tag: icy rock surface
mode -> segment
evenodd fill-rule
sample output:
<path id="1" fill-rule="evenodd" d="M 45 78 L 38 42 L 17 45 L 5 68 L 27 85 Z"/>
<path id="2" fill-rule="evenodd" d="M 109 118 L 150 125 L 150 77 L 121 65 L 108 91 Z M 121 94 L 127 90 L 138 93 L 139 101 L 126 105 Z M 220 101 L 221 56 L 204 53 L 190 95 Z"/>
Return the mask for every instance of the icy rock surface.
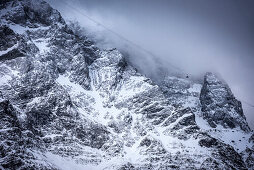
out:
<path id="1" fill-rule="evenodd" d="M 155 82 L 139 73 L 127 62 L 125 57 L 116 49 L 103 50 L 98 48 L 87 37 L 78 35 L 65 22 L 58 11 L 51 8 L 46 2 L 31 0 L 6 0 L 0 2 L 0 36 L 0 169 L 7 169 L 253 169 L 253 147 L 254 137 L 247 124 L 240 103 L 234 97 L 228 86 L 221 82 L 212 74 L 206 75 L 204 83 L 172 76 L 167 76 L 159 82 Z"/>
<path id="2" fill-rule="evenodd" d="M 205 76 L 204 80 L 204 84 L 201 91 L 200 99 L 204 118 L 208 120 L 208 122 L 211 126 L 212 127 L 216 127 L 216 124 L 219 124 L 226 128 L 232 128 L 239 127 L 243 130 L 246 131 L 250 131 L 250 129 L 246 121 L 246 119 L 243 113 L 241 102 L 236 99 L 235 98 L 227 84 L 224 83 L 218 79 L 215 75 L 211 73 L 207 73 Z"/>

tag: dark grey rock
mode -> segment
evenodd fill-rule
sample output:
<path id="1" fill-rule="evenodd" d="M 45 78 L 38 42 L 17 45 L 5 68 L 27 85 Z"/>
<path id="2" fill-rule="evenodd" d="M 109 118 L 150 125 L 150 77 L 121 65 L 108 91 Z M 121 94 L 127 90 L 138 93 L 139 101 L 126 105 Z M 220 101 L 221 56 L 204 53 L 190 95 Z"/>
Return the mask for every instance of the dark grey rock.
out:
<path id="1" fill-rule="evenodd" d="M 1 27 L 0 25 L 0 50 L 2 51 L 6 50 L 11 47 L 14 46 L 17 42 L 19 38 L 18 37 L 13 31 L 12 29 L 11 29 L 7 26 L 6 25 L 2 25 Z"/>
<path id="2" fill-rule="evenodd" d="M 250 129 L 248 125 L 245 117 L 243 113 L 241 102 L 236 99 L 235 98 L 227 84 L 226 84 L 218 79 L 215 75 L 211 73 L 207 73 L 205 76 L 203 85 L 200 96 L 200 101 L 202 106 L 202 110 L 204 118 L 208 121 L 211 126 L 212 127 L 216 127 L 216 124 L 219 124 L 227 128 L 232 128 L 239 127 L 243 130 L 247 132 L 251 130 Z"/>

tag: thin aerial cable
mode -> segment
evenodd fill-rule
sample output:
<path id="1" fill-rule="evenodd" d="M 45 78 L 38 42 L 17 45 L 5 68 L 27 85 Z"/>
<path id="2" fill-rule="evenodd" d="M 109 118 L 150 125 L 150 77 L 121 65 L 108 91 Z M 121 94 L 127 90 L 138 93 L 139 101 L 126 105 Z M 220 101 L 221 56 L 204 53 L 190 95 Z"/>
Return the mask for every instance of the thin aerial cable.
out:
<path id="1" fill-rule="evenodd" d="M 241 100 L 242 102 L 249 106 L 254 108 L 254 105 L 250 103 L 243 100 Z"/>
<path id="2" fill-rule="evenodd" d="M 152 52 L 151 51 L 146 49 L 138 44 L 128 39 L 122 35 L 106 26 L 98 21 L 97 21 L 91 17 L 87 15 L 81 11 L 77 8 L 71 5 L 67 2 L 64 0 L 61 1 L 68 7 L 71 8 L 76 12 L 77 12 L 91 21 L 99 26 L 100 26 L 106 30 L 117 36 L 119 38 L 123 40 L 134 47 L 146 53 L 151 56 L 155 59 L 159 58 L 158 57 L 158 55 L 156 55 Z M 177 67 L 170 63 L 166 63 L 170 65 L 170 67 L 174 68 L 175 70 L 179 71 L 184 74 L 186 74 L 183 70 Z M 83 10 L 87 13 L 88 12 L 83 9 L 81 10 Z"/>
<path id="3" fill-rule="evenodd" d="M 89 16 L 81 11 L 77 8 L 69 4 L 66 0 L 62 0 L 63 3 L 68 7 L 72 9 L 76 12 L 77 12 L 91 21 L 101 27 L 115 35 L 129 44 L 138 49 L 148 54 L 154 58 L 154 59 L 158 58 L 158 55 L 156 55 L 152 52 L 143 47 L 136 43 L 126 38 L 122 35 L 115 31 L 103 24 Z M 180 71 L 181 73 L 186 74 L 183 70 L 177 67 L 170 63 L 168 63 L 170 66 L 176 70 Z M 244 103 L 249 106 L 254 108 L 254 104 L 252 104 L 243 100 L 240 100 Z M 83 9 L 81 10 L 83 10 L 87 13 L 88 12 Z M 186 75 L 189 77 L 189 74 Z"/>

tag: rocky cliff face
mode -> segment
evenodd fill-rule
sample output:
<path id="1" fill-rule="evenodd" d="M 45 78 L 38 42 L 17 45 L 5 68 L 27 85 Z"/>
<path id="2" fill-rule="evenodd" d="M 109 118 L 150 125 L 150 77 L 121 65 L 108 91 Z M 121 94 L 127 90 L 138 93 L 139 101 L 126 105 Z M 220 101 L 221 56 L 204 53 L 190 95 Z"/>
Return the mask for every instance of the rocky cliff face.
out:
<path id="1" fill-rule="evenodd" d="M 232 128 L 239 127 L 244 131 L 248 132 L 250 129 L 247 124 L 246 119 L 243 113 L 241 102 L 235 99 L 235 98 L 227 84 L 226 84 L 219 80 L 216 76 L 211 73 L 207 73 L 205 76 L 203 87 L 202 87 L 200 96 L 200 100 L 202 107 L 203 117 L 207 120 L 211 127 L 216 127 L 218 123 L 219 124 L 226 128 Z"/>
<path id="2" fill-rule="evenodd" d="M 6 169 L 130 169 L 253 169 L 253 136 L 247 124 L 239 101 L 235 99 L 228 86 L 221 82 L 213 74 L 207 74 L 203 84 L 197 83 L 188 79 L 166 76 L 161 82 L 155 82 L 136 71 L 116 49 L 106 50 L 99 49 L 86 37 L 75 34 L 71 27 L 66 24 L 59 13 L 43 1 L 20 0 L 7 0 L 0 3 L 0 15 L 1 19 L 0 34 L 0 134 L 0 168 Z"/>

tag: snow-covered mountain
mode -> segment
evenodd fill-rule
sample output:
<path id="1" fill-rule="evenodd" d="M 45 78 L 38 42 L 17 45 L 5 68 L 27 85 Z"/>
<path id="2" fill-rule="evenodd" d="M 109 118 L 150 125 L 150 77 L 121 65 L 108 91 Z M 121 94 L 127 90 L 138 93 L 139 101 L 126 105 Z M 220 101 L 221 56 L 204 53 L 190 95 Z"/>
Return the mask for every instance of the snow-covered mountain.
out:
<path id="1" fill-rule="evenodd" d="M 210 72 L 205 75 L 203 83 L 199 83 L 188 79 L 171 76 L 166 76 L 160 81 L 153 81 L 138 72 L 117 49 L 104 50 L 100 49 L 87 37 L 76 34 L 72 27 L 66 24 L 58 11 L 52 8 L 45 2 L 38 0 L 1 0 L 0 5 L 0 116 L 0 169 L 7 169 L 170 169 L 254 169 L 254 136 L 247 123 L 242 109 L 241 102 L 236 99 L 227 84 Z"/>

